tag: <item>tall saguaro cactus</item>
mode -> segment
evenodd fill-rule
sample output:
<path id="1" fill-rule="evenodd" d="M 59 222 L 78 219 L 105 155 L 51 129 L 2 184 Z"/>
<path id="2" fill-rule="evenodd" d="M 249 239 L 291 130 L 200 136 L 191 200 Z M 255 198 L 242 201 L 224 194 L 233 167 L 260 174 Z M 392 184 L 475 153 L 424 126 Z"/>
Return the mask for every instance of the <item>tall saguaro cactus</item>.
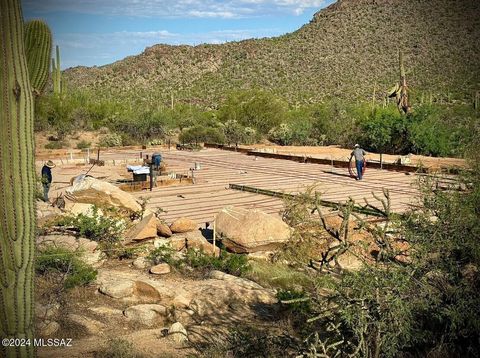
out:
<path id="1" fill-rule="evenodd" d="M 401 50 L 399 50 L 399 59 L 400 77 L 400 81 L 392 88 L 388 92 L 387 97 L 395 97 L 397 102 L 397 106 L 400 112 L 407 113 L 411 112 L 411 107 L 409 106 L 408 99 L 408 86 L 407 86 L 405 70 L 404 65 L 403 54 Z"/>
<path id="2" fill-rule="evenodd" d="M 34 103 L 25 54 L 23 18 L 19 0 L 0 0 L 0 151 L 0 335 L 2 339 L 6 338 L 33 339 L 34 324 L 33 317 L 34 294 L 33 289 L 34 238 L 35 223 L 34 192 L 35 178 L 34 155 L 33 118 Z M 31 345 L 0 347 L 0 357 L 30 357 L 34 356 L 33 341 Z"/>
<path id="3" fill-rule="evenodd" d="M 60 65 L 60 54 L 59 47 L 60 46 L 56 45 L 56 59 L 52 59 L 52 72 L 53 86 L 54 94 L 59 95 L 63 94 L 62 93 L 62 83 Z"/>
<path id="4" fill-rule="evenodd" d="M 25 49 L 31 84 L 35 95 L 40 95 L 43 91 L 47 83 L 49 72 L 49 66 L 52 43 L 52 37 L 51 32 L 47 24 L 40 20 L 33 20 L 26 23 L 24 28 L 25 30 Z"/>

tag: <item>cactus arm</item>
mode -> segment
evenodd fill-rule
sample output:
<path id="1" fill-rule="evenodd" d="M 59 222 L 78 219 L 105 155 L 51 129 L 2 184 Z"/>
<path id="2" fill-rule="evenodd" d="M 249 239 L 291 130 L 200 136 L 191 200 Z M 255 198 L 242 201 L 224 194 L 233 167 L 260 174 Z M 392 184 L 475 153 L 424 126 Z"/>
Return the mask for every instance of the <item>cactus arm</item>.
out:
<path id="1" fill-rule="evenodd" d="M 57 96 L 62 94 L 62 85 L 60 65 L 60 54 L 59 47 L 60 46 L 56 45 L 56 60 L 52 59 L 52 69 L 54 84 L 54 92 Z"/>
<path id="2" fill-rule="evenodd" d="M 19 0 L 0 0 L 0 137 L 0 337 L 33 339 L 33 302 L 33 272 L 35 219 L 34 200 L 34 174 L 33 99 L 25 55 L 22 11 Z M 34 357 L 33 345 L 22 347 L 0 347 L 0 357 Z"/>
<path id="3" fill-rule="evenodd" d="M 25 50 L 31 85 L 35 94 L 40 95 L 43 91 L 47 83 L 49 72 L 49 65 L 52 43 L 52 36 L 49 28 L 42 20 L 32 20 L 25 24 Z"/>

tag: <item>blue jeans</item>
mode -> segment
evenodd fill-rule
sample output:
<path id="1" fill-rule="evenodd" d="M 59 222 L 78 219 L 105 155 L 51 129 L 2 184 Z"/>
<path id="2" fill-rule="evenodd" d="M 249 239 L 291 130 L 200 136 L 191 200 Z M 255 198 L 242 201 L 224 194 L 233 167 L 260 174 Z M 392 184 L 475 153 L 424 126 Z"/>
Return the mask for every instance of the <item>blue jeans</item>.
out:
<path id="1" fill-rule="evenodd" d="M 357 179 L 360 180 L 362 179 L 363 164 L 364 164 L 362 159 L 362 161 L 356 160 Z"/>
<path id="2" fill-rule="evenodd" d="M 49 183 L 43 183 L 44 199 L 45 203 L 46 202 L 50 201 L 48 199 L 48 194 L 50 187 L 51 184 Z"/>

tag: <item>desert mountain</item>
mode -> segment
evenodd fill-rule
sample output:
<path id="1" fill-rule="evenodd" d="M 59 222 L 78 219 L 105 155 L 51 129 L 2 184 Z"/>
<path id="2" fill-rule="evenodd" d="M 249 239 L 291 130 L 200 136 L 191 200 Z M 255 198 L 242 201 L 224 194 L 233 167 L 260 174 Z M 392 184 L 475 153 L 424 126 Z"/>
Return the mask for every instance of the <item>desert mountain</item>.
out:
<path id="1" fill-rule="evenodd" d="M 291 103 L 305 103 L 333 98 L 360 100 L 371 98 L 375 87 L 378 98 L 398 80 L 398 48 L 404 52 L 408 82 L 414 95 L 432 94 L 440 97 L 471 98 L 473 92 L 480 89 L 480 0 L 340 0 L 315 14 L 310 22 L 294 32 L 279 37 L 247 40 L 216 45 L 181 46 L 157 45 L 148 48 L 142 53 L 102 67 L 78 67 L 65 70 L 69 87 L 90 89 L 102 97 L 132 98 L 141 101 L 168 103 L 173 93 L 175 100 L 215 107 L 230 90 L 246 88 L 262 88 L 271 90 L 281 95 Z"/>

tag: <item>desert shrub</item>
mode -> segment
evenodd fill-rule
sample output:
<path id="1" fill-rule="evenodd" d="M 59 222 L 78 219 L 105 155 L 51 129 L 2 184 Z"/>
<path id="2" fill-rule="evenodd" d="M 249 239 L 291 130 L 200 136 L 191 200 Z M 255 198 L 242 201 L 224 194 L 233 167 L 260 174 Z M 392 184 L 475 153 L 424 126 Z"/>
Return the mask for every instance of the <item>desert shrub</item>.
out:
<path id="1" fill-rule="evenodd" d="M 319 323 L 306 340 L 310 343 L 303 352 L 304 357 L 310 357 L 316 349 L 329 356 L 342 355 L 395 357 L 404 355 L 423 356 L 479 356 L 478 335 L 480 328 L 480 311 L 472 308 L 480 306 L 480 298 L 477 293 L 480 287 L 480 277 L 478 268 L 480 264 L 480 218 L 480 183 L 478 150 L 472 150 L 476 154 L 471 171 L 467 171 L 460 180 L 466 191 L 434 191 L 435 183 L 428 180 L 422 184 L 423 193 L 422 202 L 419 208 L 401 217 L 392 218 L 394 231 L 388 233 L 399 237 L 410 245 L 410 261 L 402 263 L 388 257 L 386 261 L 364 262 L 364 268 L 357 272 L 345 272 L 332 288 L 333 292 L 326 297 L 316 293 L 308 292 L 308 297 L 315 313 L 311 318 Z"/>
<path id="2" fill-rule="evenodd" d="M 125 229 L 125 224 L 116 217 L 112 217 L 100 214 L 97 207 L 93 207 L 92 215 L 78 214 L 74 216 L 72 215 L 61 218 L 57 223 L 59 225 L 72 227 L 77 230 L 80 235 L 94 241 L 106 243 L 111 242 L 109 243 L 117 242 L 120 240 L 122 233 Z"/>
<path id="3" fill-rule="evenodd" d="M 106 346 L 102 349 L 96 352 L 94 356 L 96 358 L 143 358 L 144 356 L 137 351 L 131 342 L 120 338 L 111 338 L 106 342 Z"/>
<path id="4" fill-rule="evenodd" d="M 377 108 L 374 113 L 359 123 L 361 134 L 359 141 L 366 150 L 383 153 L 406 154 L 410 152 L 412 147 L 409 135 L 409 124 L 411 117 L 401 115 L 395 107 L 391 106 L 386 108 Z"/>
<path id="5" fill-rule="evenodd" d="M 62 248 L 51 246 L 44 250 L 36 256 L 35 265 L 36 273 L 42 275 L 50 274 L 59 275 L 63 275 L 64 288 L 72 288 L 78 286 L 85 286 L 96 279 L 97 271 L 90 266 L 82 262 L 78 257 L 78 252 L 72 252 Z"/>
<path id="6" fill-rule="evenodd" d="M 184 261 L 187 265 L 195 269 L 208 270 L 218 270 L 232 275 L 241 276 L 251 269 L 248 259 L 245 255 L 231 254 L 224 252 L 223 251 L 221 256 L 217 258 L 206 254 L 202 250 L 188 249 Z"/>
<path id="7" fill-rule="evenodd" d="M 91 147 L 91 142 L 85 140 L 81 140 L 81 141 L 77 143 L 76 147 L 78 148 L 76 149 L 86 149 Z"/>
<path id="8" fill-rule="evenodd" d="M 293 134 L 292 128 L 286 123 L 281 123 L 280 126 L 274 128 L 269 131 L 268 136 L 269 140 L 270 140 L 281 145 L 288 145 L 292 144 L 292 140 Z"/>
<path id="9" fill-rule="evenodd" d="M 166 263 L 170 264 L 174 266 L 178 266 L 179 262 L 177 262 L 178 260 L 174 258 L 175 250 L 169 246 L 165 245 L 161 245 L 150 252 L 147 258 L 153 265 L 156 265 L 162 263 Z"/>
<path id="10" fill-rule="evenodd" d="M 424 105 L 417 108 L 413 114 L 411 115 L 412 119 L 409 130 L 412 144 L 412 151 L 420 154 L 438 156 L 463 156 L 468 145 L 473 142 L 475 137 L 480 133 L 478 122 L 480 116 L 480 112 L 474 110 L 464 106 L 438 106 Z"/>
<path id="11" fill-rule="evenodd" d="M 270 92 L 258 90 L 245 90 L 230 93 L 224 104 L 220 107 L 218 117 L 223 123 L 231 120 L 235 120 L 244 127 L 252 127 L 261 134 L 266 134 L 274 127 L 280 124 L 285 116 L 287 109 L 286 104 L 279 98 Z"/>
<path id="12" fill-rule="evenodd" d="M 224 341 L 215 343 L 205 347 L 198 347 L 198 350 L 202 352 L 201 357 L 210 358 L 221 358 L 225 357 L 240 358 L 255 358 L 291 357 L 295 356 L 296 349 L 300 346 L 300 342 L 286 332 L 270 332 L 265 328 L 246 325 L 240 325 L 229 332 Z"/>
<path id="13" fill-rule="evenodd" d="M 111 127 L 115 132 L 124 134 L 126 136 L 131 138 L 135 141 L 142 143 L 146 143 L 152 139 L 164 138 L 166 133 L 166 126 L 163 112 L 155 112 L 146 110 L 137 114 L 127 114 L 122 117 L 117 118 L 116 120 L 112 122 Z"/>
<path id="14" fill-rule="evenodd" d="M 206 254 L 201 250 L 189 248 L 186 252 L 184 256 L 175 255 L 176 251 L 168 245 L 162 245 L 150 252 L 147 258 L 152 264 L 167 263 L 181 270 L 187 267 L 189 267 L 204 273 L 211 270 L 218 270 L 232 275 L 241 276 L 245 274 L 251 270 L 251 267 L 246 256 L 222 252 L 221 257 L 214 257 Z"/>
<path id="15" fill-rule="evenodd" d="M 101 137 L 99 140 L 99 146 L 104 147 L 111 147 L 122 146 L 122 136 L 119 134 L 115 133 L 111 133 Z"/>
<path id="16" fill-rule="evenodd" d="M 43 147 L 46 149 L 62 149 L 68 147 L 68 144 L 64 141 L 52 141 L 48 143 Z"/>
<path id="17" fill-rule="evenodd" d="M 291 290 L 279 290 L 276 295 L 278 299 L 281 303 L 288 304 L 288 308 L 295 313 L 301 315 L 301 318 L 308 318 L 312 313 L 311 304 L 307 294 L 303 291 Z"/>
<path id="18" fill-rule="evenodd" d="M 225 136 L 223 133 L 223 131 L 218 128 L 210 127 L 197 126 L 185 129 L 181 133 L 179 137 L 179 141 L 183 143 L 214 143 L 223 144 L 225 141 Z"/>

